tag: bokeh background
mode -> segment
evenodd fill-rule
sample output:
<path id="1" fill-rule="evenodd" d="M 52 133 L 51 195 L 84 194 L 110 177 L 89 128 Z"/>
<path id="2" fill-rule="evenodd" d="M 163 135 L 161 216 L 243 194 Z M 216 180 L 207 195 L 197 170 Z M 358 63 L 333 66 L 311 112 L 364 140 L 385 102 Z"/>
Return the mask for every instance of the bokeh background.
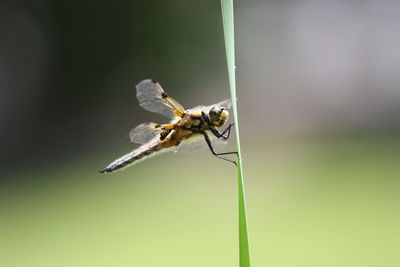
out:
<path id="1" fill-rule="evenodd" d="M 89 1 L 1 0 L 0 8 L 0 267 L 35 266 L 79 267 L 126 266 L 238 266 L 236 171 L 230 164 L 215 158 L 209 153 L 183 154 L 165 154 L 111 175 L 103 175 L 95 172 L 117 157 L 135 148 L 128 138 L 129 129 L 144 121 L 165 122 L 163 118 L 140 109 L 136 101 L 134 85 L 145 78 L 158 79 L 168 93 L 188 107 L 216 102 L 229 97 L 229 93 L 219 1 Z M 394 267 L 400 265 L 400 165 L 400 33 L 400 2 L 388 0 L 332 1 L 281 0 L 235 1 L 238 104 L 247 198 L 251 257 L 254 266 Z M 227 150 L 234 149 L 233 140 Z"/>

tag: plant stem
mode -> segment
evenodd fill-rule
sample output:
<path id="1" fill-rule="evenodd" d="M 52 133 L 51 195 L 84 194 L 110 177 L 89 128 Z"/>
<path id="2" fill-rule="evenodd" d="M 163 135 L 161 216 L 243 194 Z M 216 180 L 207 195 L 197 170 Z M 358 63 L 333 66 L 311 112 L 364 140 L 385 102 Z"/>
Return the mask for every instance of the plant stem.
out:
<path id="1" fill-rule="evenodd" d="M 229 80 L 232 103 L 234 121 L 235 125 L 236 140 L 238 155 L 238 173 L 237 171 L 238 179 L 238 197 L 239 219 L 239 253 L 240 267 L 250 267 L 250 263 L 249 248 L 247 227 L 246 210 L 245 198 L 244 181 L 240 143 L 239 128 L 237 106 L 236 88 L 235 63 L 234 34 L 233 0 L 221 0 L 221 4 L 223 23 L 225 42 L 227 63 Z"/>

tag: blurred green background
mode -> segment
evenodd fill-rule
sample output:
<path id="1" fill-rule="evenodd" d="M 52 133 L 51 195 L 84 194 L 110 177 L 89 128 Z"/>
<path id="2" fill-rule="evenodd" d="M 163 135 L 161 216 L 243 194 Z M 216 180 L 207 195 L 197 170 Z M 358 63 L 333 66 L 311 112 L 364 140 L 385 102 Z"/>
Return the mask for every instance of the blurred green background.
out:
<path id="1" fill-rule="evenodd" d="M 140 109 L 135 98 L 134 84 L 146 78 L 158 79 L 170 95 L 188 108 L 201 104 L 211 104 L 229 97 L 219 1 L 1 1 L 0 7 L 0 266 L 75 266 L 238 266 L 236 169 L 228 163 L 214 158 L 210 153 L 164 154 L 112 175 L 101 175 L 96 172 L 117 157 L 135 148 L 128 138 L 129 129 L 144 121 L 166 122 L 163 118 Z M 250 245 L 253 266 L 319 266 L 333 267 L 400 266 L 400 180 L 400 75 L 400 37 L 398 33 L 400 2 L 387 0 L 351 1 L 241 1 L 235 1 L 238 104 L 247 198 Z M 227 150 L 235 148 L 232 141 Z"/>

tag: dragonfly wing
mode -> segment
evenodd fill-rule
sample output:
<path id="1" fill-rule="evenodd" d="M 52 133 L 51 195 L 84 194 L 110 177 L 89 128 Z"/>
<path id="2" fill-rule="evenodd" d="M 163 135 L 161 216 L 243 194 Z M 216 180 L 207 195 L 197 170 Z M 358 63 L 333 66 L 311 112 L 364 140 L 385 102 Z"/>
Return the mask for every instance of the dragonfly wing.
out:
<path id="1" fill-rule="evenodd" d="M 137 143 L 140 144 L 144 144 L 150 141 L 156 136 L 160 134 L 161 130 L 161 125 L 159 124 L 154 123 L 150 122 L 146 122 L 139 125 L 134 128 L 130 131 L 129 135 L 131 142 Z"/>
<path id="2" fill-rule="evenodd" d="M 182 117 L 185 113 L 185 111 L 181 104 L 172 98 L 168 96 L 161 86 L 158 82 L 153 80 L 148 79 L 144 80 L 136 85 L 137 93 L 137 98 L 140 106 L 149 111 L 154 112 L 173 119 L 176 117 Z"/>
<path id="3" fill-rule="evenodd" d="M 208 113 L 211 108 L 215 106 L 225 107 L 227 109 L 231 109 L 232 103 L 231 104 L 231 99 L 228 99 L 224 100 L 215 104 L 207 106 L 201 105 L 192 108 L 188 111 L 195 113 L 196 114 L 201 114 L 202 110 L 203 111 L 206 113 Z"/>
<path id="4" fill-rule="evenodd" d="M 186 153 L 195 152 L 205 152 L 210 150 L 207 144 L 203 135 L 201 134 L 195 134 L 189 138 L 182 141 L 176 149 L 176 152 Z M 210 133 L 209 137 L 213 145 L 214 149 L 218 151 L 218 150 L 222 149 L 226 146 L 228 142 L 226 140 L 220 139 L 219 139 Z"/>
<path id="5" fill-rule="evenodd" d="M 215 106 L 225 107 L 227 109 L 231 109 L 232 105 L 231 99 L 227 99 L 225 100 L 224 100 L 220 102 L 210 106 L 210 107 Z"/>

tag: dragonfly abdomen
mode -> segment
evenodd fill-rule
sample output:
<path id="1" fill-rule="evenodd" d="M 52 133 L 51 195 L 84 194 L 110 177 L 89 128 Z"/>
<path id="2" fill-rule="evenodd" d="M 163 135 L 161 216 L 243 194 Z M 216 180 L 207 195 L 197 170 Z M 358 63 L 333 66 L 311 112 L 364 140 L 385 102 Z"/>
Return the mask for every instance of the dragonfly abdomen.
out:
<path id="1" fill-rule="evenodd" d="M 165 142 L 158 142 L 157 144 L 153 145 L 147 145 L 149 144 L 144 145 L 133 151 L 122 156 L 111 163 L 105 168 L 101 170 L 98 171 L 101 173 L 110 173 L 128 166 L 131 166 L 141 160 L 146 158 L 151 155 L 162 150 L 162 151 L 166 151 L 166 148 L 171 146 L 171 145 Z"/>

